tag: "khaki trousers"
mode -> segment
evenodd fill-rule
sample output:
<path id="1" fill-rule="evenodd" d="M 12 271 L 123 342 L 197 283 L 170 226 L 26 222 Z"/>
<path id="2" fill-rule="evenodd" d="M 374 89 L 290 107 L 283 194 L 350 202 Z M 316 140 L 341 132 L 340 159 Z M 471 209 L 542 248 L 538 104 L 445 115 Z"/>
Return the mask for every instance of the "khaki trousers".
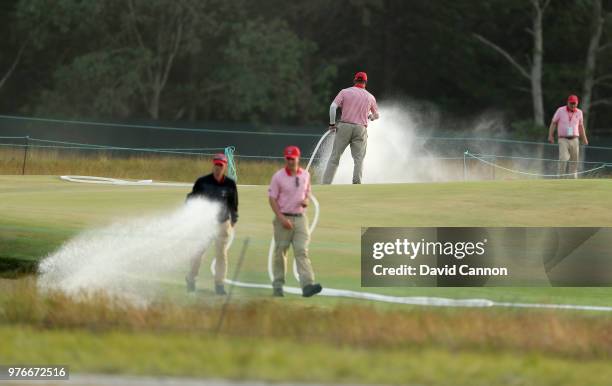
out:
<path id="1" fill-rule="evenodd" d="M 577 178 L 577 171 L 579 155 L 579 141 L 578 137 L 572 138 L 574 139 L 560 138 L 558 139 L 559 147 L 559 174 L 565 174 L 574 173 L 573 178 Z"/>
<path id="2" fill-rule="evenodd" d="M 216 285 L 223 285 L 227 274 L 227 262 L 228 258 L 227 253 L 229 245 L 230 236 L 232 231 L 230 220 L 228 220 L 219 224 L 219 229 L 217 237 L 215 241 L 215 276 L 214 280 Z M 189 279 L 193 280 L 198 276 L 203 256 L 206 254 L 206 250 L 201 256 L 195 256 L 191 262 L 191 269 L 188 275 Z"/>
<path id="3" fill-rule="evenodd" d="M 340 122 L 337 127 L 331 155 L 326 168 L 323 179 L 323 184 L 331 184 L 336 173 L 340 159 L 346 147 L 350 144 L 351 154 L 354 161 L 354 166 L 352 184 L 361 184 L 363 165 L 363 161 L 366 153 L 367 141 L 367 127 L 360 125 Z"/>
<path id="4" fill-rule="evenodd" d="M 304 215 L 300 217 L 286 216 L 293 223 L 293 229 L 285 229 L 276 216 L 273 221 L 274 236 L 275 246 L 273 260 L 273 282 L 272 284 L 274 288 L 282 288 L 285 283 L 285 279 L 287 262 L 287 252 L 291 243 L 293 246 L 294 256 L 296 263 L 301 287 L 314 283 L 314 274 L 310 260 L 308 257 L 308 245 L 310 240 L 310 236 L 307 217 Z"/>

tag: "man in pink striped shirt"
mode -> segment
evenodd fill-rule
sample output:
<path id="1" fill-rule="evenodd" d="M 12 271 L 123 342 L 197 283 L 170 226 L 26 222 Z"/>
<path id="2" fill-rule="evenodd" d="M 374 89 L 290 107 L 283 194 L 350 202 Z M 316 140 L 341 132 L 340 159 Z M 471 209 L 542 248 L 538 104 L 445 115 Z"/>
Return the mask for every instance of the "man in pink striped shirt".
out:
<path id="1" fill-rule="evenodd" d="M 273 260 L 273 295 L 277 297 L 284 296 L 283 287 L 285 283 L 287 256 L 288 249 L 292 244 L 303 297 L 310 297 L 322 291 L 322 286 L 314 281 L 314 274 L 311 262 L 308 256 L 308 247 L 310 240 L 310 232 L 305 210 L 309 203 L 309 197 L 311 192 L 310 177 L 308 171 L 299 167 L 300 149 L 295 146 L 288 146 L 284 152 L 286 162 L 285 167 L 276 172 L 273 176 L 268 191 L 269 203 L 275 215 L 273 223 L 275 246 Z"/>
<path id="2" fill-rule="evenodd" d="M 340 158 L 345 149 L 349 144 L 354 163 L 352 184 L 360 184 L 362 179 L 363 161 L 366 153 L 367 141 L 367 129 L 368 121 L 378 119 L 379 115 L 375 97 L 366 90 L 367 76 L 366 72 L 359 72 L 355 74 L 353 87 L 342 89 L 335 98 L 330 107 L 330 117 L 329 130 L 336 133 L 331 155 L 326 168 L 323 179 L 323 184 L 331 184 L 337 170 Z M 342 118 L 336 126 L 336 111 L 339 106 L 342 110 Z"/>
<path id="3" fill-rule="evenodd" d="M 562 106 L 557 109 L 554 115 L 550 126 L 548 139 L 551 144 L 554 143 L 554 131 L 557 130 L 558 141 L 559 145 L 559 166 L 558 171 L 559 175 L 566 174 L 567 165 L 569 160 L 569 172 L 575 178 L 577 178 L 577 169 L 579 157 L 579 136 L 585 145 L 589 145 L 584 126 L 582 110 L 577 107 L 579 101 L 577 95 L 569 95 L 566 107 Z"/>

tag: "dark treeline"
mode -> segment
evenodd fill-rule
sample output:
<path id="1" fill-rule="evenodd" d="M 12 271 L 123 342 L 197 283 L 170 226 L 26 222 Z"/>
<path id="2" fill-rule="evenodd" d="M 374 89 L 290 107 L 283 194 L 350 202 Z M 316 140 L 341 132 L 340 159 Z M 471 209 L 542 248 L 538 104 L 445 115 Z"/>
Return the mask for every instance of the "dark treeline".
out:
<path id="1" fill-rule="evenodd" d="M 553 112 L 571 92 L 581 96 L 591 130 L 612 127 L 612 20 L 607 2 L 599 0 L 480 0 L 363 0 L 311 1 L 261 0 L 5 0 L 0 2 L 0 109 L 1 113 L 66 118 L 119 120 L 210 121 L 291 124 L 326 123 L 328 105 L 339 88 L 348 86 L 355 71 L 368 71 L 370 89 L 381 100 L 407 97 L 433 103 L 453 116 L 472 116 L 483 111 L 501 111 L 516 132 L 532 131 L 548 123 Z"/>

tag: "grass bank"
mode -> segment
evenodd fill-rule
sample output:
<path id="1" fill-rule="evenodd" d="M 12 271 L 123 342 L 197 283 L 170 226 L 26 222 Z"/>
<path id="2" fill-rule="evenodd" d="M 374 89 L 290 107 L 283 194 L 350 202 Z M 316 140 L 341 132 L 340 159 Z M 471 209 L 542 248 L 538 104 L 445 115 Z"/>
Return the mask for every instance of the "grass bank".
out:
<path id="1" fill-rule="evenodd" d="M 27 327 L 0 326 L 0 357 L 10 359 L 10 363 L 68 363 L 72 372 L 147 375 L 156 375 L 299 382 L 329 382 L 442 386 L 451 384 L 457 386 L 521 385 L 560 386 L 590 385 L 595 386 L 608 386 L 612 373 L 608 360 L 575 360 L 530 353 L 522 354 L 486 351 L 448 350 L 436 348 L 368 349 L 309 342 L 305 343 L 282 339 L 215 337 L 197 334 L 155 333 L 95 332 L 84 330 L 40 330 Z"/>
<path id="2" fill-rule="evenodd" d="M 538 353 L 567 358 L 600 359 L 612 358 L 612 315 L 588 314 L 548 311 L 528 311 L 508 309 L 457 309 L 409 307 L 390 309 L 380 309 L 367 304 L 339 303 L 331 306 L 319 305 L 304 301 L 286 301 L 274 299 L 239 299 L 229 308 L 220 331 L 216 329 L 220 314 L 221 298 L 211 296 L 172 301 L 161 299 L 148 305 L 136 304 L 102 294 L 90 294 L 75 298 L 59 293 L 41 293 L 36 286 L 36 278 L 29 277 L 16 280 L 0 280 L 0 323 L 44 329 L 85 329 L 93 331 L 158 332 L 213 334 L 218 332 L 226 336 L 250 338 L 289 339 L 296 342 L 314 342 L 365 348 L 395 348 L 436 347 L 450 350 L 459 348 L 464 349 L 502 351 L 521 353 Z"/>
<path id="3" fill-rule="evenodd" d="M 132 305 L 103 295 L 94 295 L 74 300 L 58 293 L 38 293 L 33 278 L 0 281 L 0 355 L 4 363 L 68 363 L 72 372 L 176 376 L 281 381 L 334 382 L 390 384 L 448 385 L 451 379 L 453 385 L 605 385 L 612 375 L 609 363 L 612 352 L 612 322 L 609 317 L 569 313 L 512 311 L 425 309 L 380 310 L 370 306 L 347 304 L 330 307 L 312 306 L 302 302 L 289 303 L 275 300 L 239 302 L 231 306 L 219 334 L 214 333 L 220 311 L 218 298 L 194 299 L 189 305 L 162 301 L 145 307 Z"/>

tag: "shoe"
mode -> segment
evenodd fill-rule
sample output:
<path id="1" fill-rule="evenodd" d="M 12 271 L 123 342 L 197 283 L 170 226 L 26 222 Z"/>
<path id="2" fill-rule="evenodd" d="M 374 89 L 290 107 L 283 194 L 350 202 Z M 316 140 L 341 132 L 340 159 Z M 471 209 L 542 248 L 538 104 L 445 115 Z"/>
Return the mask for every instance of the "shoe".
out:
<path id="1" fill-rule="evenodd" d="M 273 288 L 273 296 L 276 297 L 284 297 L 284 293 L 283 288 Z"/>
<path id="2" fill-rule="evenodd" d="M 185 277 L 187 292 L 195 292 L 196 288 L 196 286 L 195 279 L 192 279 L 188 277 Z"/>
<path id="3" fill-rule="evenodd" d="M 315 284 L 311 284 L 304 286 L 302 290 L 303 296 L 304 297 L 310 297 L 319 293 L 322 291 L 322 287 L 320 284 L 316 283 Z"/>
<path id="4" fill-rule="evenodd" d="M 218 295 L 227 295 L 223 284 L 219 285 L 215 285 L 215 293 Z"/>

